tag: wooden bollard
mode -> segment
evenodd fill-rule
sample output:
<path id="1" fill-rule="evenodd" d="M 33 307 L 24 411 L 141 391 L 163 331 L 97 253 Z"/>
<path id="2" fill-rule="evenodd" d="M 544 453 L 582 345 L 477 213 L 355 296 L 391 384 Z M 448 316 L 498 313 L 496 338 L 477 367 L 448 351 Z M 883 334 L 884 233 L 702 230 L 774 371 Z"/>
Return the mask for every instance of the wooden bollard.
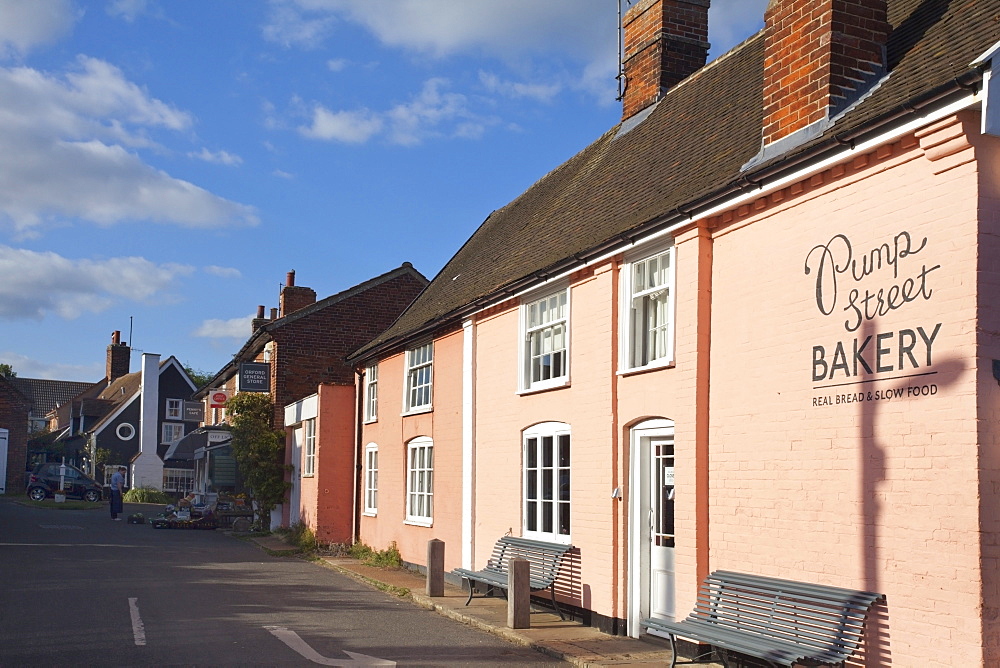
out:
<path id="1" fill-rule="evenodd" d="M 520 558 L 513 558 L 508 561 L 508 610 L 507 619 L 508 627 L 515 629 L 521 629 L 530 628 L 530 561 Z"/>
<path id="2" fill-rule="evenodd" d="M 444 596 L 444 565 L 445 545 L 444 541 L 437 539 L 430 539 L 427 545 L 427 563 L 426 586 L 426 595 L 430 597 L 440 597 Z"/>

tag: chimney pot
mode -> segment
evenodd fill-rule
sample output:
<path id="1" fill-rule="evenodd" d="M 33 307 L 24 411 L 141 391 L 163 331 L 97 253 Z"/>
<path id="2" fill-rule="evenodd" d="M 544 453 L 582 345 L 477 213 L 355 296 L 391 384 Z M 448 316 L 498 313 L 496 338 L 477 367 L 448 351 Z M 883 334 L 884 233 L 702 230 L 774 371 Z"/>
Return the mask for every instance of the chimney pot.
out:
<path id="1" fill-rule="evenodd" d="M 295 271 L 293 270 L 286 273 L 286 286 L 290 287 L 295 285 Z"/>
<path id="2" fill-rule="evenodd" d="M 278 308 L 274 307 L 273 306 L 270 310 L 270 319 L 272 320 L 276 320 L 278 316 Z"/>
<path id="3" fill-rule="evenodd" d="M 258 305 L 256 318 L 259 319 L 263 319 L 265 314 L 265 306 L 263 305 Z"/>

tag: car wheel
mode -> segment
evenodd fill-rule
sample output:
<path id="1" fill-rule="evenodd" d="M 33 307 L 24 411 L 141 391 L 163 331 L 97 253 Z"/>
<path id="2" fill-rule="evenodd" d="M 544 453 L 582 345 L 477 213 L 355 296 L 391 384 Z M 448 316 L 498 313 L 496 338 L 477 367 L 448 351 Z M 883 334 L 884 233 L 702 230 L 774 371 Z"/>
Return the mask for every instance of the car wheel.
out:
<path id="1" fill-rule="evenodd" d="M 101 494 L 95 490 L 88 490 L 84 493 L 83 497 L 85 501 L 91 503 L 95 503 L 101 500 Z"/>
<path id="2" fill-rule="evenodd" d="M 41 487 L 33 487 L 28 491 L 29 498 L 35 501 L 43 501 L 46 497 L 46 491 Z"/>

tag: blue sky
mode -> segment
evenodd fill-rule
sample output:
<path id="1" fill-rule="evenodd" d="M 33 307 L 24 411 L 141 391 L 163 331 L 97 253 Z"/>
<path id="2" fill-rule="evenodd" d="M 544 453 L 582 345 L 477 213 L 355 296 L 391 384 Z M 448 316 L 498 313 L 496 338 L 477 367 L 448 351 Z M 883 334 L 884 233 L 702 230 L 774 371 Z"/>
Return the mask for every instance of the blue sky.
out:
<path id="1" fill-rule="evenodd" d="M 247 339 L 257 305 L 274 308 L 287 271 L 296 270 L 296 284 L 313 288 L 321 299 L 409 261 L 430 279 L 486 217 L 617 123 L 617 0 L 0 0 L 0 362 L 11 364 L 20 377 L 96 381 L 104 376 L 105 350 L 115 329 L 133 346 L 133 370 L 138 368 L 140 351 L 172 356 L 202 372 L 220 370 Z M 713 0 L 709 23 L 713 58 L 760 29 L 766 0 Z"/>

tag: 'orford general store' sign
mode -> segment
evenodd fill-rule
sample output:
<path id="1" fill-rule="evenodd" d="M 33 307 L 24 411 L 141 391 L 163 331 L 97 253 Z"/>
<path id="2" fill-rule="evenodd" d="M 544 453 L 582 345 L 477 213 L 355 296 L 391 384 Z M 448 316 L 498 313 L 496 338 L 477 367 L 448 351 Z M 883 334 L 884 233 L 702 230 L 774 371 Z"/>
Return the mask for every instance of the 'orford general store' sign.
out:
<path id="1" fill-rule="evenodd" d="M 814 396 L 812 406 L 822 406 L 937 394 L 937 385 L 926 381 L 933 375 L 934 345 L 941 331 L 942 322 L 925 322 L 891 331 L 877 331 L 876 320 L 915 302 L 932 300 L 934 273 L 941 265 L 926 263 L 927 237 L 915 241 L 909 232 L 902 231 L 868 251 L 857 252 L 847 235 L 837 234 L 826 243 L 814 247 L 806 254 L 804 272 L 815 280 L 815 304 L 821 315 L 842 318 L 846 336 L 812 345 L 811 376 L 814 390 L 835 390 Z M 874 386 L 877 381 L 900 381 L 887 388 Z"/>
<path id="2" fill-rule="evenodd" d="M 270 392 L 270 367 L 269 363 L 252 362 L 244 362 L 239 365 L 238 388 L 239 392 Z"/>

